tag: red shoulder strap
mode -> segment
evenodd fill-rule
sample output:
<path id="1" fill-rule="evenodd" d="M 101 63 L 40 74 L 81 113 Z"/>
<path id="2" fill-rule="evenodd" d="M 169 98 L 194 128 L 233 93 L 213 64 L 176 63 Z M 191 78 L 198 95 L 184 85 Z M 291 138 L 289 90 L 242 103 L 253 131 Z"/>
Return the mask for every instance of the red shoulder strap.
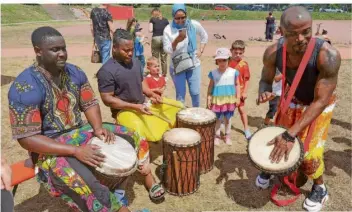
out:
<path id="1" fill-rule="evenodd" d="M 282 95 L 281 106 L 280 104 L 282 114 L 285 114 L 297 88 L 306 67 L 309 61 L 314 49 L 316 40 L 315 38 L 311 38 L 306 51 L 303 57 L 296 74 L 289 91 L 286 100 L 284 95 Z M 284 92 L 286 88 L 286 64 L 287 46 L 286 41 L 283 46 L 282 75 L 283 75 L 282 80 L 282 86 Z"/>

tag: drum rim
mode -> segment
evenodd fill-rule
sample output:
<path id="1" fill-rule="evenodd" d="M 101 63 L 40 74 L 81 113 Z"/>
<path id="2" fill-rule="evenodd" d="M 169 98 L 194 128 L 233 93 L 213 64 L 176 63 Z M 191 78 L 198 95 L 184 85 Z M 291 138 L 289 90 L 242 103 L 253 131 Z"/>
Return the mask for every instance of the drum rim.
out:
<path id="1" fill-rule="evenodd" d="M 194 108 L 201 108 L 199 107 L 190 107 L 192 108 L 187 108 L 179 111 L 178 113 L 177 111 L 176 118 L 178 122 L 179 120 L 188 124 L 193 125 L 198 125 L 209 124 L 215 122 L 216 122 L 217 116 L 216 118 L 216 114 L 212 111 L 208 109 L 204 108 L 201 109 L 205 109 L 209 111 L 214 114 L 215 117 L 207 121 L 200 122 L 196 123 L 194 122 L 190 122 L 186 120 L 182 119 L 179 117 L 179 113 L 183 111 L 184 110 Z"/>
<path id="2" fill-rule="evenodd" d="M 301 140 L 297 135 L 296 138 L 298 141 L 300 149 L 300 156 L 298 159 L 298 160 L 294 166 L 285 170 L 278 171 L 268 170 L 260 166 L 254 162 L 250 156 L 249 151 L 249 143 L 250 143 L 253 136 L 259 131 L 265 128 L 272 127 L 277 127 L 282 128 L 286 130 L 288 130 L 288 128 L 281 125 L 273 126 L 267 126 L 256 130 L 252 135 L 251 139 L 249 139 L 246 150 L 247 150 L 247 155 L 252 164 L 259 170 L 269 174 L 272 174 L 280 176 L 284 176 L 298 169 L 304 159 L 304 146 Z"/>
<path id="3" fill-rule="evenodd" d="M 201 136 L 200 134 L 200 138 L 196 140 L 198 141 L 197 142 L 190 144 L 177 144 L 171 143 L 166 140 L 165 139 L 165 134 L 173 129 L 168 129 L 170 130 L 165 131 L 162 137 L 162 139 L 163 143 L 167 143 L 171 145 L 171 146 L 178 147 L 191 147 L 196 146 L 200 144 L 202 140 Z M 200 133 L 195 130 L 193 131 L 197 132 L 198 134 Z M 181 129 L 179 128 L 172 128 L 175 129 Z M 188 129 L 190 128 L 185 128 Z M 192 128 L 191 130 L 193 130 Z"/>

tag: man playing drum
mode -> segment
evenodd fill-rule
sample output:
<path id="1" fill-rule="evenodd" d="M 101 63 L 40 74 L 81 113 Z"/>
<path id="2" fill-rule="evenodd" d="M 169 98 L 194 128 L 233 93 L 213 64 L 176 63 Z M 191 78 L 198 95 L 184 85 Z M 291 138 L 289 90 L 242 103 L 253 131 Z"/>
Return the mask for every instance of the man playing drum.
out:
<path id="1" fill-rule="evenodd" d="M 150 140 L 143 129 L 147 128 L 156 131 L 160 129 L 155 128 L 149 128 L 153 125 L 158 125 L 158 128 L 162 126 L 158 124 L 148 122 L 152 110 L 147 107 L 145 103 L 145 96 L 149 97 L 153 103 L 159 104 L 163 101 L 160 96 L 149 89 L 149 87 L 142 83 L 143 79 L 142 73 L 143 73 L 141 63 L 135 58 L 133 58 L 133 44 L 132 35 L 127 31 L 123 29 L 118 29 L 114 32 L 113 39 L 113 49 L 112 53 L 113 57 L 108 60 L 100 69 L 97 74 L 99 90 L 102 100 L 106 106 L 111 107 L 112 117 L 119 123 L 125 126 L 132 128 L 142 136 L 147 138 L 148 142 Z M 145 183 L 152 199 L 158 199 L 162 197 L 164 193 L 164 189 L 160 185 L 156 184 L 148 165 L 143 166 L 145 167 L 139 167 L 142 174 L 146 175 Z M 124 119 L 119 119 L 119 114 L 123 113 L 128 114 L 128 116 L 124 116 Z M 176 118 L 177 109 L 173 113 L 174 119 Z M 163 133 L 167 130 L 166 128 L 160 135 L 160 139 Z M 165 126 L 169 126 L 167 122 Z"/>
<path id="2" fill-rule="evenodd" d="M 32 42 L 36 56 L 36 62 L 21 73 L 14 81 L 8 92 L 10 120 L 14 139 L 18 140 L 21 146 L 31 152 L 32 161 L 39 169 L 37 180 L 42 183 L 52 196 L 61 197 L 70 207 L 83 211 L 129 211 L 117 197 L 105 186 L 99 183 L 88 167 L 98 167 L 104 160 L 104 155 L 100 153 L 98 146 L 86 144 L 92 137 L 96 136 L 109 142 L 113 141 L 114 133 L 128 140 L 132 140 L 139 149 L 139 145 L 144 142 L 139 136 L 121 126 L 103 124 L 99 105 L 85 73 L 77 66 L 67 63 L 67 54 L 65 41 L 62 35 L 55 29 L 51 27 L 40 27 L 32 32 Z M 81 112 L 84 112 L 89 124 L 84 124 L 81 117 Z"/>
<path id="3" fill-rule="evenodd" d="M 338 72 L 340 67 L 341 59 L 339 52 L 333 47 L 323 40 L 316 38 L 313 51 L 296 90 L 287 110 L 285 114 L 280 114 L 277 124 L 286 127 L 287 131 L 273 139 L 269 144 L 275 145 L 270 157 L 271 161 L 278 163 L 284 156 L 287 160 L 293 145 L 294 137 L 298 136 L 302 142 L 309 142 L 309 147 L 304 156 L 304 161 L 300 169 L 308 176 L 313 179 L 314 184 L 310 193 L 304 202 L 303 207 L 309 211 L 319 211 L 327 199 L 328 195 L 323 179 L 324 164 L 323 160 L 324 144 L 327 138 L 327 134 L 335 104 L 335 90 L 337 83 Z M 307 49 L 312 37 L 312 19 L 310 14 L 304 7 L 294 6 L 284 11 L 281 17 L 280 25 L 280 29 L 283 33 L 283 38 L 280 38 L 279 42 L 268 47 L 265 52 L 263 58 L 264 65 L 261 79 L 259 85 L 259 102 L 263 103 L 273 98 L 272 87 L 272 83 L 275 76 L 276 66 L 282 73 L 284 67 L 286 70 L 286 81 L 288 86 L 292 86 L 298 68 Z M 268 188 L 270 179 L 270 175 L 263 173 L 256 178 L 256 186 L 263 188 Z M 310 126 L 312 126 L 311 140 L 305 141 L 307 136 Z M 287 89 L 283 94 L 281 98 L 287 96 Z M 282 50 L 285 44 L 287 49 L 286 53 Z M 284 55 L 286 55 L 286 61 L 282 60 Z M 279 111 L 283 108 L 281 104 Z"/>

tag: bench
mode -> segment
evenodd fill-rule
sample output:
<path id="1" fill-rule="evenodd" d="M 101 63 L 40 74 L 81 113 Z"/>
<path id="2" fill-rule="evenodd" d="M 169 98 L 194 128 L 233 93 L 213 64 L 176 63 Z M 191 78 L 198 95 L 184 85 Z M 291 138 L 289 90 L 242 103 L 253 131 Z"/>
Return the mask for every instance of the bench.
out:
<path id="1" fill-rule="evenodd" d="M 19 184 L 35 177 L 35 168 L 27 164 L 31 164 L 30 159 L 28 159 L 26 160 L 20 161 L 16 163 L 11 165 L 12 175 L 12 181 L 11 186 L 13 186 L 14 187 L 12 191 L 14 197 Z"/>

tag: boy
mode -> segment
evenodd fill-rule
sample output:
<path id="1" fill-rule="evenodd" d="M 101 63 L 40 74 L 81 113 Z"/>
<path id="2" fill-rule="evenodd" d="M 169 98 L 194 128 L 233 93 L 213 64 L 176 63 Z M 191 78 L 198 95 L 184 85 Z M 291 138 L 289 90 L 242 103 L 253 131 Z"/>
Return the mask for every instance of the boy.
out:
<path id="1" fill-rule="evenodd" d="M 282 74 L 277 70 L 276 69 L 276 74 L 272 87 L 272 91 L 275 95 L 275 97 L 271 100 L 269 102 L 269 109 L 266 115 L 266 117 L 264 121 L 264 125 L 266 126 L 270 124 L 271 119 L 273 119 L 277 111 L 278 105 L 280 101 L 280 97 L 282 92 L 282 83 L 281 78 L 282 80 Z"/>
<path id="2" fill-rule="evenodd" d="M 236 40 L 236 41 L 232 43 L 231 49 L 232 57 L 229 63 L 229 67 L 233 68 L 239 71 L 240 74 L 239 77 L 241 92 L 240 104 L 239 104 L 238 108 L 244 128 L 244 130 L 245 136 L 247 140 L 251 137 L 251 133 L 248 126 L 248 120 L 246 112 L 244 108 L 245 101 L 247 98 L 247 94 L 249 83 L 250 75 L 248 63 L 243 59 L 244 54 L 245 50 L 245 45 L 244 41 L 240 40 Z"/>
<path id="3" fill-rule="evenodd" d="M 161 95 L 164 91 L 166 87 L 166 78 L 160 74 L 158 59 L 155 57 L 149 57 L 147 61 L 147 69 L 149 70 L 149 74 L 145 77 L 143 83 L 147 85 L 153 92 L 158 94 Z"/>

